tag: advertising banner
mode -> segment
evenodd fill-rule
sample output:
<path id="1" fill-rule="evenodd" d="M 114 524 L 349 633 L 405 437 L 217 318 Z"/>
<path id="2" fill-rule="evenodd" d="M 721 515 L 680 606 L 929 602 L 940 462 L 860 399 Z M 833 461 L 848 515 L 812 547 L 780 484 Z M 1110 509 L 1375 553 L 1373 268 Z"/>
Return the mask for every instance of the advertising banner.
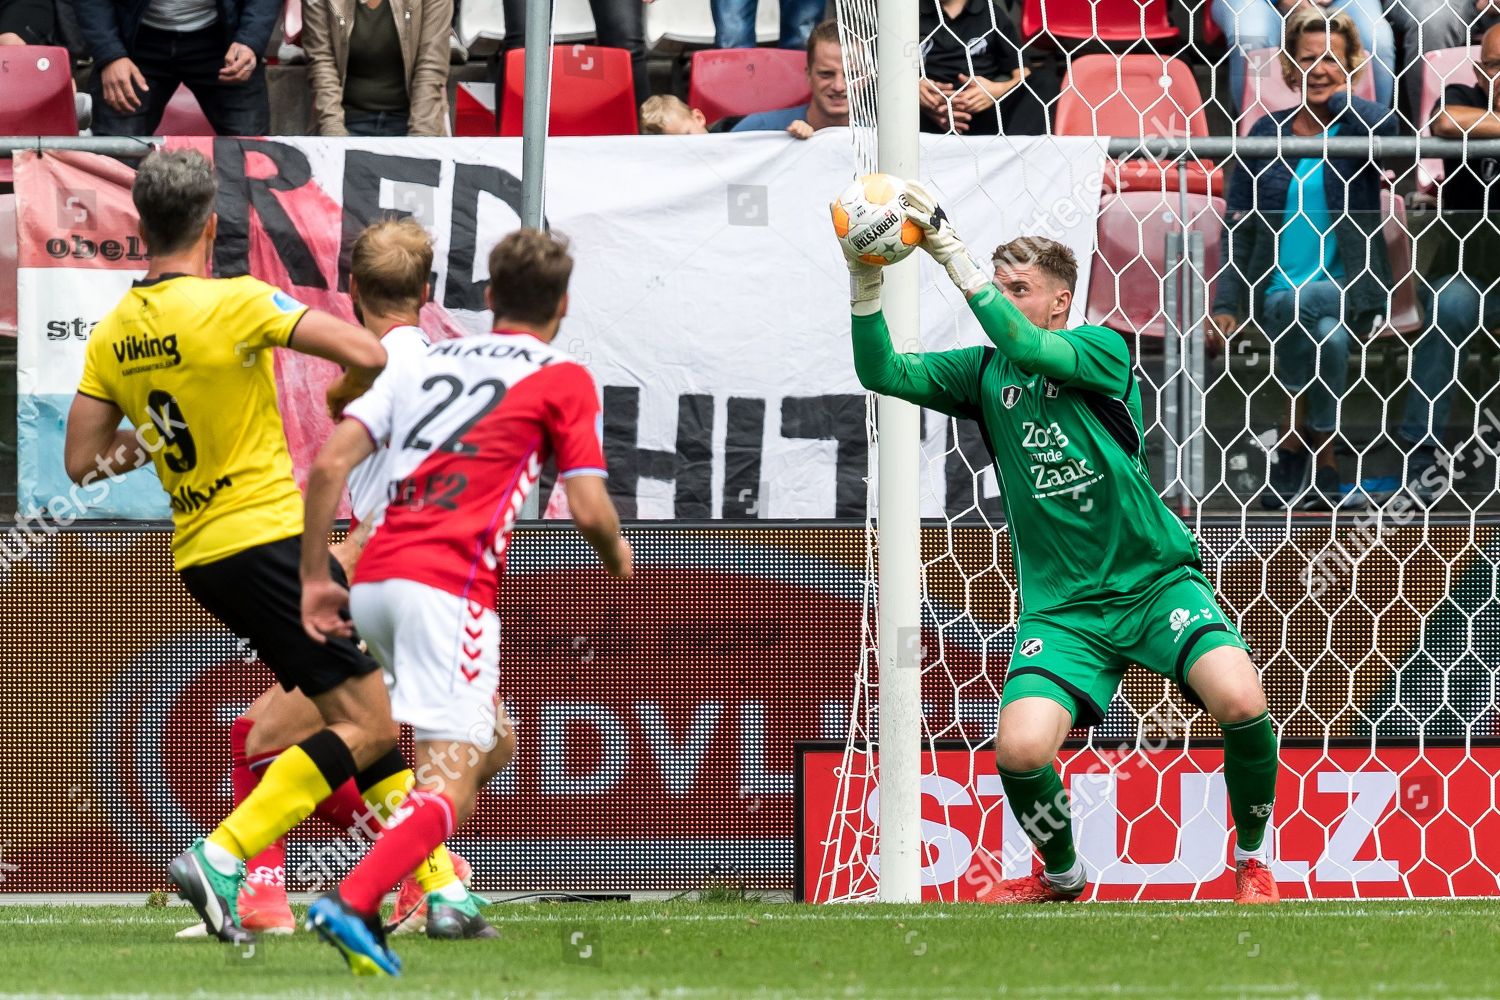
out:
<path id="1" fill-rule="evenodd" d="M 866 397 L 854 374 L 848 334 L 847 270 L 830 226 L 828 204 L 853 176 L 852 146 L 842 129 L 799 142 L 780 135 L 558 138 L 547 145 L 547 222 L 570 239 L 577 262 L 559 344 L 590 367 L 602 390 L 611 488 L 623 516 L 650 519 L 864 517 L 866 493 Z M 422 321 L 434 338 L 490 329 L 484 296 L 489 248 L 520 223 L 520 139 L 279 139 L 179 139 L 213 157 L 219 184 L 215 275 L 253 274 L 308 304 L 353 319 L 347 294 L 350 247 L 364 225 L 389 214 L 412 214 L 435 236 L 434 299 Z M 77 386 L 89 331 L 148 266 L 129 194 L 132 168 L 104 157 L 76 152 L 31 152 L 16 156 L 19 217 L 19 504 L 24 514 L 56 509 L 68 486 L 60 458 L 66 414 Z M 999 143 L 927 142 L 922 171 L 977 254 L 1023 234 L 1048 234 L 1072 247 L 1080 263 L 1077 309 L 1086 299 L 1104 154 L 1098 140 L 1037 137 Z M 322 392 L 335 370 L 328 362 L 278 351 L 278 380 L 287 435 L 300 476 L 329 429 Z M 987 342 L 960 296 L 936 266 L 919 253 L 923 288 L 921 330 L 893 331 L 905 349 L 940 349 Z M 926 516 L 975 507 L 973 476 L 949 477 L 948 466 L 965 461 L 948 441 L 950 420 L 927 414 Z M 165 518 L 168 503 L 149 473 L 141 473 L 90 505 L 85 517 Z M 985 465 L 978 439 L 963 446 L 975 468 Z M 1046 144 L 1045 157 L 1027 155 L 1035 143 Z"/>

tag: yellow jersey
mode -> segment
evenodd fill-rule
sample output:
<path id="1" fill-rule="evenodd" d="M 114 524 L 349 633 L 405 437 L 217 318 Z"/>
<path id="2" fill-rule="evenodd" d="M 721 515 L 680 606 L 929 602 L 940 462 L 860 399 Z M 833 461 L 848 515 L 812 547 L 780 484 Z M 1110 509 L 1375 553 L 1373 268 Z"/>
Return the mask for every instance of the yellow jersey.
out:
<path id="1" fill-rule="evenodd" d="M 139 281 L 93 331 L 89 339 L 79 393 L 117 405 L 140 432 L 172 507 L 175 530 L 172 550 L 176 569 L 217 561 L 254 546 L 299 535 L 303 524 L 303 505 L 279 413 L 273 348 L 287 346 L 307 307 L 280 290 L 249 276 L 215 280 L 186 275 L 166 275 L 150 281 Z"/>

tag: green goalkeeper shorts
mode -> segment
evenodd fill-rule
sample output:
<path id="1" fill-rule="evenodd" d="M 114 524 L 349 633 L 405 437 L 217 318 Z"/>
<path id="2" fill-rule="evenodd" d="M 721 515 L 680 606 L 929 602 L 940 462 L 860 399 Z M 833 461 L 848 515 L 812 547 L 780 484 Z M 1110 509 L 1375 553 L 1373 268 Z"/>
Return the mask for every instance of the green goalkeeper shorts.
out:
<path id="1" fill-rule="evenodd" d="M 1141 592 L 1097 601 L 1080 602 L 1043 612 L 1022 614 L 1018 621 L 1012 658 L 1002 693 L 1002 707 L 1023 697 L 1045 697 L 1067 708 L 1077 726 L 1092 726 L 1101 721 L 1131 662 L 1174 680 L 1192 704 L 1202 704 L 1187 682 L 1187 674 L 1196 659 L 1213 648 L 1232 646 L 1249 651 L 1236 626 L 1224 615 L 1206 578 L 1196 568 L 1182 567 L 1169 572 Z"/>

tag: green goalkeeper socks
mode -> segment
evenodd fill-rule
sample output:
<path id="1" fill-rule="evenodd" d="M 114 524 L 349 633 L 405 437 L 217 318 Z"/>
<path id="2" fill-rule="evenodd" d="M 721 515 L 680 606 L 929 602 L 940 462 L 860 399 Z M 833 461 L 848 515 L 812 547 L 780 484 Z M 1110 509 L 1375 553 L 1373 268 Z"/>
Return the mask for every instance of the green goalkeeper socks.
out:
<path id="1" fill-rule="evenodd" d="M 1274 803 L 1278 763 L 1277 739 L 1268 712 L 1244 722 L 1222 725 L 1225 761 L 1224 770 L 1231 810 L 1236 830 L 1238 849 L 1254 853 L 1261 848 Z"/>
<path id="2" fill-rule="evenodd" d="M 1033 771 L 1016 773 L 1000 768 L 999 773 L 1010 808 L 1043 858 L 1045 870 L 1053 874 L 1066 874 L 1074 868 L 1076 859 L 1068 797 L 1057 769 L 1049 765 Z"/>

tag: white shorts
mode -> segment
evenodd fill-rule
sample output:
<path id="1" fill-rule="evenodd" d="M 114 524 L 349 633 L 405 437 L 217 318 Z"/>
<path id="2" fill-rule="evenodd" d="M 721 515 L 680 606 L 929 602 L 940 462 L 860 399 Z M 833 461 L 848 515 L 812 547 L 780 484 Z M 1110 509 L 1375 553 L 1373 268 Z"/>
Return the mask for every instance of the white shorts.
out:
<path id="1" fill-rule="evenodd" d="M 499 663 L 499 619 L 494 610 L 424 584 L 398 578 L 354 585 L 350 592 L 350 612 L 357 630 L 384 669 L 395 721 L 412 726 L 417 740 L 465 742 L 487 750 L 495 746 Z"/>

